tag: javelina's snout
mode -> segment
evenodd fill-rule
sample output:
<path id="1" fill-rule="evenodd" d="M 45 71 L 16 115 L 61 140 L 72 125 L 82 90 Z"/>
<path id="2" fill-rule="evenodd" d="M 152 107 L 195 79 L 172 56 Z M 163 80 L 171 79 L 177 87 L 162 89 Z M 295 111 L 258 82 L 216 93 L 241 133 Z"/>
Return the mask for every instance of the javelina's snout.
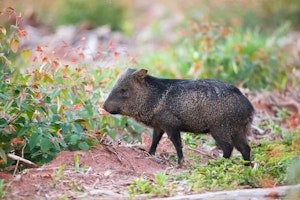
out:
<path id="1" fill-rule="evenodd" d="M 109 98 L 104 102 L 103 107 L 103 109 L 110 113 L 111 114 L 120 114 L 120 110 L 118 106 L 113 103 L 113 101 L 110 101 Z"/>

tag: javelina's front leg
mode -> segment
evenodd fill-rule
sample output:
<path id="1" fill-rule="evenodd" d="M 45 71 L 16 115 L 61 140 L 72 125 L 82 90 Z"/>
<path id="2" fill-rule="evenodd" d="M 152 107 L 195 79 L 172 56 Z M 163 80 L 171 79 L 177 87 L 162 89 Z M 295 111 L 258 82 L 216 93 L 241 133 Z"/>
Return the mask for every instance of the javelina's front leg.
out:
<path id="1" fill-rule="evenodd" d="M 153 131 L 152 143 L 149 151 L 149 154 L 154 155 L 156 151 L 157 146 L 164 132 L 164 131 L 159 128 L 154 128 Z"/>
<path id="2" fill-rule="evenodd" d="M 177 152 L 178 160 L 178 166 L 176 167 L 180 168 L 181 167 L 183 163 L 183 159 L 184 159 L 183 157 L 182 144 L 181 140 L 180 131 L 174 130 L 176 131 L 167 131 L 168 136 L 170 140 L 171 140 L 174 145 Z"/>

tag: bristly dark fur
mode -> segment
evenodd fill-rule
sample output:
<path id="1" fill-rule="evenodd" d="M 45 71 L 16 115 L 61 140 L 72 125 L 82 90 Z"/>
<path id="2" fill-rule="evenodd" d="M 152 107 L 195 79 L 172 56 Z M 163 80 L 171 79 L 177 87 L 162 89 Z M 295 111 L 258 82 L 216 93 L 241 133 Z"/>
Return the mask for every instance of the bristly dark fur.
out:
<path id="1" fill-rule="evenodd" d="M 249 100 L 234 86 L 220 81 L 209 79 L 190 80 L 174 79 L 163 79 L 154 77 L 147 74 L 147 70 L 143 69 L 137 70 L 129 69 L 122 73 L 119 77 L 116 84 L 103 105 L 104 109 L 113 114 L 119 114 L 129 116 L 146 125 L 153 128 L 153 138 L 149 153 L 154 154 L 157 146 L 164 132 L 166 132 L 176 148 L 179 166 L 183 160 L 182 146 L 180 132 L 183 131 L 197 133 L 210 133 L 216 141 L 218 146 L 223 150 L 223 157 L 230 158 L 234 146 L 242 153 L 243 159 L 250 162 L 250 146 L 248 145 L 247 136 L 253 119 L 254 109 Z"/>

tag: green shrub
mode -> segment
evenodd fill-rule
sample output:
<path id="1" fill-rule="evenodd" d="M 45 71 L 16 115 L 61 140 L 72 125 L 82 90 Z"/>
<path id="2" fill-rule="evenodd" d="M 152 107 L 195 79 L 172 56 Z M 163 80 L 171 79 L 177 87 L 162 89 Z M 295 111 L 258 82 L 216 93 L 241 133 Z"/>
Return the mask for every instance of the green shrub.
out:
<path id="1" fill-rule="evenodd" d="M 140 58 L 141 65 L 157 68 L 156 73 L 168 76 L 174 78 L 210 78 L 217 79 L 229 82 L 235 85 L 240 85 L 252 89 L 273 89 L 284 88 L 289 78 L 290 69 L 283 56 L 278 50 L 276 43 L 277 34 L 270 37 L 265 37 L 257 32 L 253 31 L 249 31 L 243 32 L 236 28 L 223 26 L 218 23 L 203 20 L 200 22 L 192 22 L 186 29 L 180 42 L 161 52 L 145 55 Z"/>
<path id="2" fill-rule="evenodd" d="M 0 76 L 1 80 L 0 85 L 0 164 L 2 168 L 14 164 L 12 160 L 8 160 L 6 154 L 12 152 L 15 154 L 30 160 L 38 164 L 42 164 L 51 160 L 62 150 L 75 150 L 79 149 L 86 150 L 100 142 L 108 137 L 114 139 L 118 136 L 122 137 L 129 141 L 134 137 L 134 139 L 138 138 L 137 134 L 144 130 L 132 120 L 128 120 L 119 116 L 106 117 L 100 107 L 104 97 L 104 88 L 113 81 L 110 77 L 115 76 L 110 68 L 93 68 L 83 63 L 75 63 L 75 60 L 72 65 L 66 65 L 52 57 L 48 53 L 47 45 L 43 46 L 39 46 L 34 50 L 19 50 L 19 39 L 27 34 L 15 24 L 8 29 L 1 26 L 0 33 Z M 33 58 L 30 62 L 31 67 L 26 69 L 25 75 L 19 72 L 21 64 L 22 57 L 24 61 L 22 65 L 27 66 L 29 58 Z M 8 16 L 17 14 L 12 8 L 7 8 L 2 13 L 9 13 Z"/>

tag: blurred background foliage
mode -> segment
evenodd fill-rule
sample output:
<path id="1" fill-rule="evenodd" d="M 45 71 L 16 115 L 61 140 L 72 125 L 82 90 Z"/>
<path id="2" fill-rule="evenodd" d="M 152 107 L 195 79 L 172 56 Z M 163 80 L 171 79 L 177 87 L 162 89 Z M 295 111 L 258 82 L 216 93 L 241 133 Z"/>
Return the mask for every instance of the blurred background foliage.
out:
<path id="1" fill-rule="evenodd" d="M 168 13 L 164 13 L 164 17 L 178 13 L 183 13 L 186 20 L 193 19 L 201 20 L 202 16 L 207 16 L 210 20 L 220 22 L 225 25 L 238 25 L 245 30 L 258 28 L 263 33 L 269 34 L 287 22 L 294 29 L 300 28 L 300 0 L 276 1 L 278 0 L 225 0 L 221 1 L 215 0 L 196 0 L 186 1 L 180 0 L 175 2 L 168 0 L 159 3 L 168 8 Z M 155 4 L 157 1 L 141 3 L 137 0 L 125 0 L 121 1 L 115 0 L 64 0 L 66 1 L 56 0 L 51 1 L 43 0 L 37 1 L 31 0 L 23 1 L 19 0 L 13 1 L 5 0 L 1 0 L 1 7 L 11 6 L 24 15 L 34 13 L 39 21 L 53 27 L 64 24 L 67 25 L 77 25 L 84 22 L 89 23 L 94 27 L 106 24 L 108 24 L 115 30 L 121 30 L 129 24 L 139 20 L 145 23 L 152 20 L 155 24 L 155 14 L 161 12 L 159 6 L 155 8 L 157 13 L 154 13 L 153 19 L 144 18 L 147 10 L 146 7 L 151 7 L 150 4 Z"/>
<path id="2" fill-rule="evenodd" d="M 109 25 L 114 30 L 120 30 L 125 19 L 126 5 L 116 0 L 67 0 L 63 1 L 59 0 L 49 1 L 45 0 L 37 1 L 32 0 L 24 1 L 19 0 L 15 1 L 11 1 L 1 0 L 3 8 L 9 6 L 13 7 L 16 11 L 21 12 L 24 17 L 28 16 L 36 18 L 38 22 L 46 25 L 54 29 L 56 27 L 60 25 L 76 25 L 87 24 L 91 28 L 95 28 L 102 25 Z"/>

